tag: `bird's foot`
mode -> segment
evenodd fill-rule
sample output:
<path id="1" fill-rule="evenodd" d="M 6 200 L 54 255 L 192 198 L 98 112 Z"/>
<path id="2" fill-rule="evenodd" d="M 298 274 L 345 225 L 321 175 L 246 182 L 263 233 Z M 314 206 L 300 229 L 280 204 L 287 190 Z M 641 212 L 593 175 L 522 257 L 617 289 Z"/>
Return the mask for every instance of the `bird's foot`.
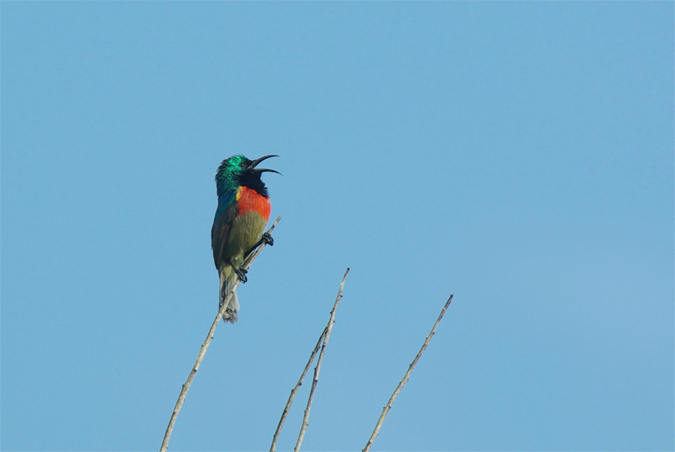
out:
<path id="1" fill-rule="evenodd" d="M 274 241 L 271 235 L 267 232 L 264 233 L 263 233 L 260 240 L 253 246 L 249 249 L 248 249 L 244 255 L 245 256 L 245 260 L 249 258 L 249 257 L 260 245 L 264 243 L 273 247 Z"/>
<path id="2" fill-rule="evenodd" d="M 247 282 L 247 278 L 246 273 L 247 275 L 247 270 L 238 268 L 234 268 L 234 272 L 235 272 L 242 283 L 246 283 Z"/>

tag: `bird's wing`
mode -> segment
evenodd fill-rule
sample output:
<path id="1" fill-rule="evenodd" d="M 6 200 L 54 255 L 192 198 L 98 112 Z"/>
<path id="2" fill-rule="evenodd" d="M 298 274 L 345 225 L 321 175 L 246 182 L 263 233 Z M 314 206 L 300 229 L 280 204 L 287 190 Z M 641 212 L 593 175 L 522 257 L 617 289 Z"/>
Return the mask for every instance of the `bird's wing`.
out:
<path id="1" fill-rule="evenodd" d="M 230 190 L 224 194 L 223 198 L 219 200 L 219 205 L 214 220 L 211 233 L 212 239 L 212 247 L 215 266 L 219 269 L 219 264 L 229 259 L 228 257 L 223 255 L 228 236 L 237 211 L 236 190 Z"/>

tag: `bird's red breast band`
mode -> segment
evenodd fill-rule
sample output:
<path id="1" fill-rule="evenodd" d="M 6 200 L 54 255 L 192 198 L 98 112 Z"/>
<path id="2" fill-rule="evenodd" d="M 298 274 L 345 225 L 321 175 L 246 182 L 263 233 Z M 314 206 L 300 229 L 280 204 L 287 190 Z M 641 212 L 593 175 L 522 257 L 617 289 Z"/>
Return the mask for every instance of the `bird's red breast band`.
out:
<path id="1" fill-rule="evenodd" d="M 238 215 L 243 215 L 250 212 L 255 212 L 265 219 L 266 223 L 269 219 L 271 211 L 271 204 L 268 198 L 261 195 L 256 191 L 245 186 L 241 186 L 237 192 L 236 199 L 238 203 Z"/>

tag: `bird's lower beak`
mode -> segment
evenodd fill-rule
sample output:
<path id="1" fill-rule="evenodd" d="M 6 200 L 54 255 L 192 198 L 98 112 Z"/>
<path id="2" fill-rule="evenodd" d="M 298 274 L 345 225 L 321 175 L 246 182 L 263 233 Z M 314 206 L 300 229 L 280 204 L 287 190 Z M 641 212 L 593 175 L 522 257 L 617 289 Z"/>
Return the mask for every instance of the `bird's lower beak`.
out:
<path id="1" fill-rule="evenodd" d="M 275 170 L 271 169 L 261 168 L 263 169 L 256 169 L 258 168 L 252 170 L 252 171 L 260 173 L 265 172 L 273 172 L 281 175 L 282 173 L 279 172 Z"/>

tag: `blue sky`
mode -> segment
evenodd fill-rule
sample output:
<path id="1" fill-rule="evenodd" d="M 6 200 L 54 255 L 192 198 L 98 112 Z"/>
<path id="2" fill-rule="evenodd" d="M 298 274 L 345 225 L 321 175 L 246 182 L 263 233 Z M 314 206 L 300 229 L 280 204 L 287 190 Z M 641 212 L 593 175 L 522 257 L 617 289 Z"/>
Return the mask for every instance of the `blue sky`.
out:
<path id="1" fill-rule="evenodd" d="M 279 153 L 269 164 L 284 175 L 265 174 L 275 216 L 284 216 L 274 233 L 275 247 L 265 249 L 238 292 L 242 306 L 236 326 L 221 324 L 176 423 L 169 450 L 267 450 L 285 402 L 327 318 L 345 267 L 352 267 L 322 370 L 303 451 L 361 450 L 381 410 L 424 339 L 450 292 L 456 297 L 436 335 L 387 418 L 373 451 L 521 450 L 670 450 L 674 449 L 673 169 L 674 117 L 673 2 L 6 2 L 1 7 L 2 281 L 1 448 L 19 451 L 157 451 L 179 392 L 217 308 L 218 283 L 210 248 L 210 229 L 216 204 L 214 173 L 222 159 L 240 152 L 252 158 Z M 295 443 L 309 384 L 302 388 L 279 443 L 280 450 L 290 450 Z"/>

